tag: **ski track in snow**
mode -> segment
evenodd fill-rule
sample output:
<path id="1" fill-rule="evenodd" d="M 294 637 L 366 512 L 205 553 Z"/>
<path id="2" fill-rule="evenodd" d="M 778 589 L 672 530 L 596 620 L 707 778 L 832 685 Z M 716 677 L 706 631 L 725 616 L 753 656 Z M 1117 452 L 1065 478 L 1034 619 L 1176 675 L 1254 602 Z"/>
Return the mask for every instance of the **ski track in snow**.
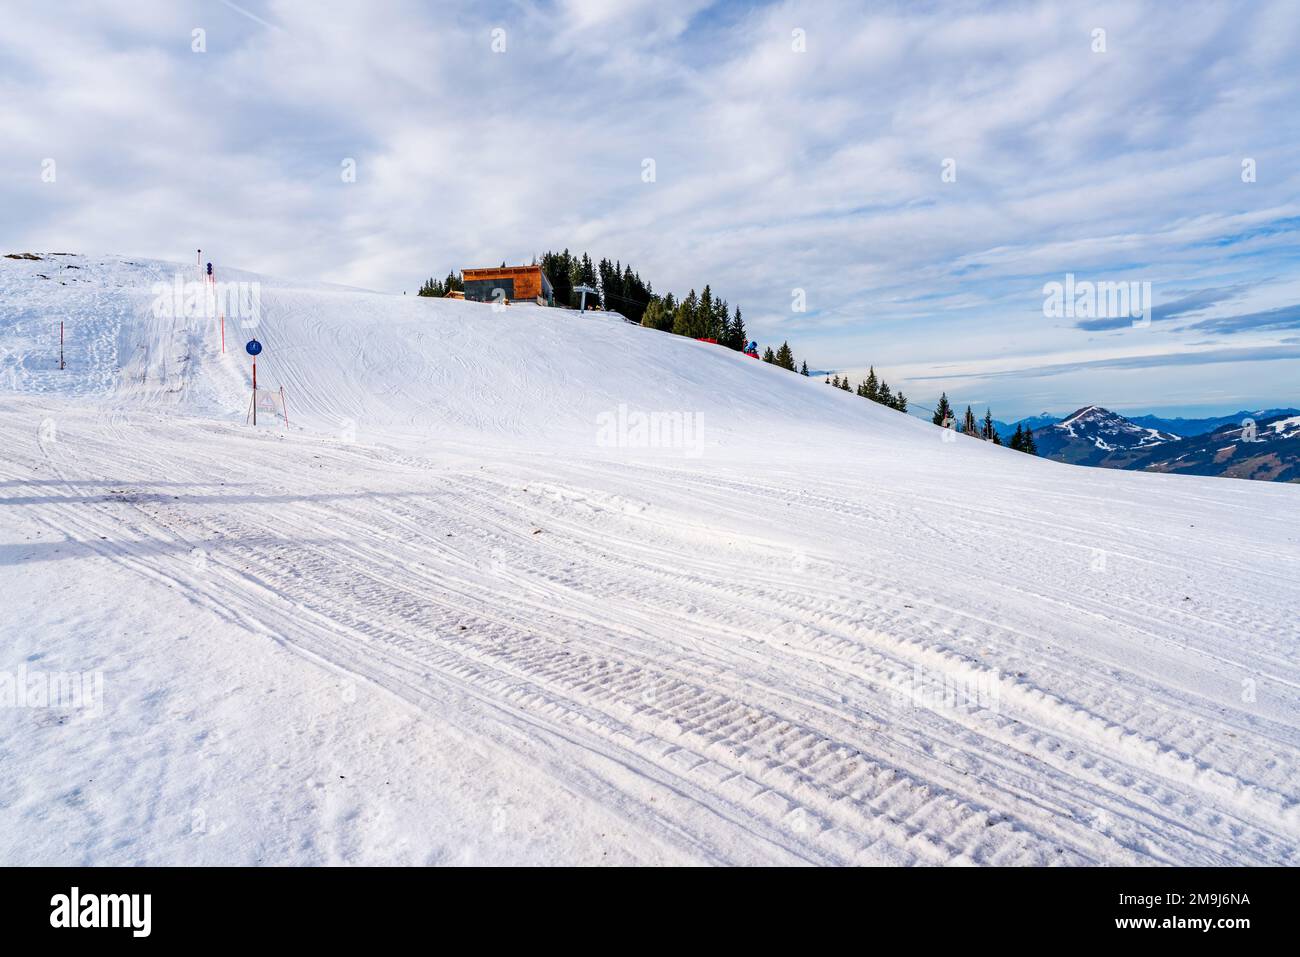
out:
<path id="1" fill-rule="evenodd" d="M 965 440 L 943 444 L 937 429 L 738 355 L 624 325 L 614 318 L 423 300 L 264 280 L 259 380 L 287 390 L 292 429 L 245 427 L 247 361 L 214 345 L 211 327 L 149 315 L 148 282 L 170 278 L 173 266 L 84 260 L 80 287 L 31 278 L 45 263 L 0 266 L 0 353 L 11 394 L 1 411 L 3 510 L 123 570 L 141 591 L 168 588 L 211 617 L 251 660 L 285 647 L 302 663 L 380 688 L 396 711 L 479 747 L 534 800 L 540 826 L 580 835 L 620 827 L 622 859 L 716 863 L 921 864 L 1293 864 L 1299 827 L 1296 657 L 1300 554 L 1295 488 L 1065 467 Z M 289 820 L 269 862 L 406 860 L 360 794 L 323 816 Z M 596 447 L 595 416 L 618 407 L 700 411 L 709 439 L 700 455 L 621 453 Z M 926 706 L 897 693 L 919 672 L 929 679 L 983 679 L 995 701 Z M 58 311 L 71 315 L 70 374 L 51 373 L 38 330 Z M 0 574 L 42 576 L 76 569 L 9 533 L 3 543 L 21 559 Z M 190 784 L 164 767 L 131 779 L 120 800 L 166 800 Z M 150 861 L 178 860 L 181 841 L 155 811 Z M 52 631 L 38 639 L 64 649 L 87 635 Z M 504 833 L 490 856 L 510 861 L 517 834 Z M 23 728 L 9 728 L 3 748 L 21 752 Z M 213 859 L 243 860 L 216 838 Z M 369 819 L 365 839 L 346 822 Z"/>

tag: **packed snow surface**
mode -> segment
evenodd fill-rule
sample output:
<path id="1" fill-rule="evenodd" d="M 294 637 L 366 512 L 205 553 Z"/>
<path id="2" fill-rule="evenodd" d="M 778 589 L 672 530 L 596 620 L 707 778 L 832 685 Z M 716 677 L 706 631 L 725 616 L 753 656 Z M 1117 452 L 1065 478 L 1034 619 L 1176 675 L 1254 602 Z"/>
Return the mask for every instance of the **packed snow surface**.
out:
<path id="1" fill-rule="evenodd" d="M 1295 486 L 1069 467 L 986 445 L 725 349 L 629 325 L 616 316 L 403 297 L 217 270 L 219 281 L 259 283 L 260 325 L 218 321 L 159 313 L 157 284 L 199 282 L 197 267 L 117 258 L 0 259 L 0 589 L 0 704 L 0 864 L 423 863 L 1294 864 L 1299 825 L 1300 490 Z M 16 699 L 15 686 L 55 675 L 101 676 L 94 707 Z M 241 345 L 254 334 L 264 345 L 257 377 L 270 402 L 248 426 L 250 362 Z M 58 321 L 65 322 L 67 369 L 58 370 Z"/>

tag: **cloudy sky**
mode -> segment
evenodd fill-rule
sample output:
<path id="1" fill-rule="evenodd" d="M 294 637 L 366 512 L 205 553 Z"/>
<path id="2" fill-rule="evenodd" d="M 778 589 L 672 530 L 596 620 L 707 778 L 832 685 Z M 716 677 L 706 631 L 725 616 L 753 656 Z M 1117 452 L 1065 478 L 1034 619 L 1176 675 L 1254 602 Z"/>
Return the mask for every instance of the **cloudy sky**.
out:
<path id="1" fill-rule="evenodd" d="M 765 343 L 786 340 L 815 369 L 877 369 L 918 404 L 931 405 L 941 390 L 1004 418 L 1095 403 L 1121 410 L 1222 411 L 1300 403 L 1300 13 L 1294 0 L 1244 3 L 678 2 L 435 3 L 278 0 L 89 3 L 6 0 L 0 40 L 0 242 L 8 247 L 185 259 L 200 245 L 213 261 L 256 271 L 413 293 L 423 278 L 466 266 L 528 261 L 545 249 L 566 247 L 629 262 L 662 293 L 704 286 L 742 306 L 752 334 Z M 1149 324 L 1124 315 L 1045 315 L 1045 283 L 1149 282 L 1154 306 Z"/>

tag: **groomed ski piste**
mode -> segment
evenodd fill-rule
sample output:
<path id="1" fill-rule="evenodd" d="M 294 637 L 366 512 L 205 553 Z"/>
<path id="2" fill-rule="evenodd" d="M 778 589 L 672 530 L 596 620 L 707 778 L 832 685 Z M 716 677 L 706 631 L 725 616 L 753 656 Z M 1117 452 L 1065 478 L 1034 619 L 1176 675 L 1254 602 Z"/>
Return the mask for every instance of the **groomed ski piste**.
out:
<path id="1" fill-rule="evenodd" d="M 216 321 L 157 314 L 155 283 L 200 282 L 198 266 L 113 257 L 44 255 L 40 261 L 0 259 L 0 635 L 11 700 L 0 712 L 0 864 L 707 864 L 1294 865 L 1299 827 L 1300 488 L 1264 483 L 1063 466 L 974 441 L 726 349 L 633 326 L 611 315 L 428 299 L 273 279 L 216 265 L 220 282 L 260 282 L 260 324 L 251 330 L 227 316 L 225 355 Z M 98 675 L 94 707 L 12 700 L 16 680 Z M 251 336 L 260 340 L 259 387 L 286 400 L 249 425 Z M 58 321 L 65 322 L 66 369 L 59 370 Z"/>

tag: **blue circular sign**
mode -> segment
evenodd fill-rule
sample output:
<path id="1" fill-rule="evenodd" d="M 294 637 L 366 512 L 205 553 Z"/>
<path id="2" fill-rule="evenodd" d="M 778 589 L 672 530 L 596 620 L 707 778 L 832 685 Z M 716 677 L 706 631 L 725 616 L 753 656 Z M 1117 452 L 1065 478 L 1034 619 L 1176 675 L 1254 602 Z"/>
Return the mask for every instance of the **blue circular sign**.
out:
<path id="1" fill-rule="evenodd" d="M 246 345 L 246 350 L 250 356 L 257 356 L 262 350 L 262 345 L 257 339 L 251 339 Z"/>

